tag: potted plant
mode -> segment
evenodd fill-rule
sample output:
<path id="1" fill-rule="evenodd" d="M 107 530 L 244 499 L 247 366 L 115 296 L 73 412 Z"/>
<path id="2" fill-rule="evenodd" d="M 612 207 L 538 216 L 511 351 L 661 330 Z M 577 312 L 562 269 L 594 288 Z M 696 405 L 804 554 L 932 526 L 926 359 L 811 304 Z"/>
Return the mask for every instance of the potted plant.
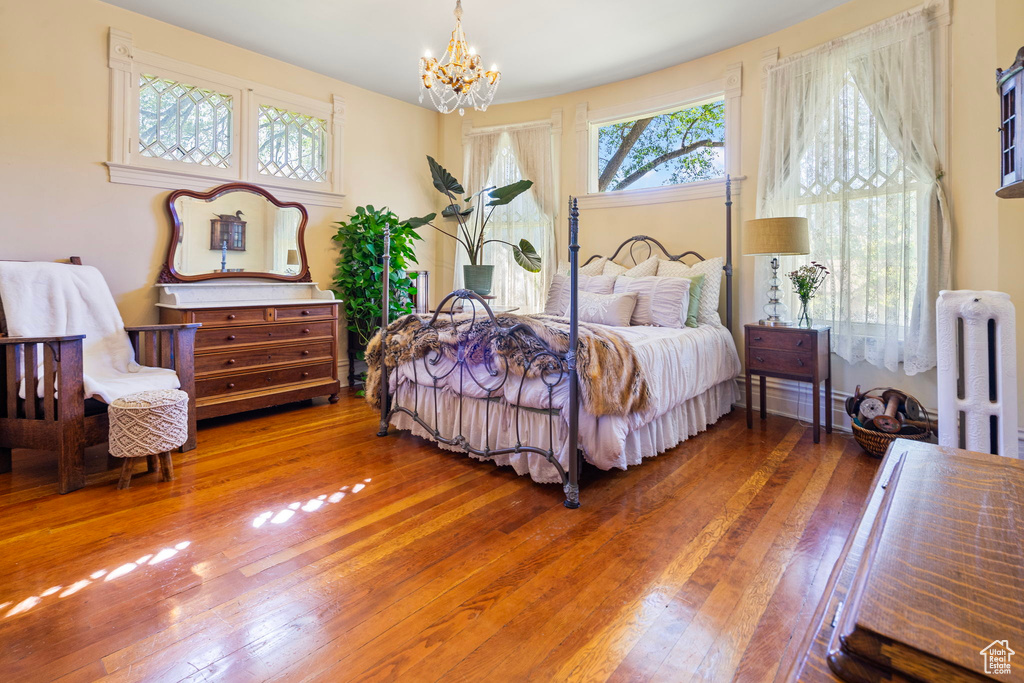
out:
<path id="1" fill-rule="evenodd" d="M 381 259 L 384 249 L 384 229 L 389 226 L 391 235 L 390 308 L 390 319 L 413 312 L 412 296 L 416 293 L 415 283 L 408 274 L 409 266 L 417 263 L 413 244 L 422 238 L 408 222 L 402 221 L 388 208 L 377 209 L 369 205 L 358 207 L 348 221 L 339 221 L 334 240 L 340 243 L 340 251 L 333 289 L 337 297 L 343 299 L 348 329 L 349 373 L 350 386 L 357 375 L 355 366 L 370 339 L 380 325 L 382 293 L 381 277 L 383 270 Z"/>
<path id="2" fill-rule="evenodd" d="M 456 240 L 466 251 L 470 263 L 464 266 L 465 287 L 482 295 L 490 295 L 494 266 L 482 264 L 484 245 L 494 242 L 501 243 L 511 247 L 516 263 L 529 272 L 538 273 L 541 268 L 541 258 L 531 243 L 523 238 L 516 244 L 495 238 L 487 238 L 486 227 L 496 207 L 507 205 L 534 184 L 531 180 L 523 180 L 501 187 L 487 187 L 467 196 L 463 187 L 457 179 L 431 157 L 427 157 L 434 187 L 448 198 L 449 204 L 442 212 L 442 216 L 448 218 L 454 217 L 458 224 L 457 235 L 433 225 L 436 213 L 407 221 L 413 229 L 427 225 Z"/>

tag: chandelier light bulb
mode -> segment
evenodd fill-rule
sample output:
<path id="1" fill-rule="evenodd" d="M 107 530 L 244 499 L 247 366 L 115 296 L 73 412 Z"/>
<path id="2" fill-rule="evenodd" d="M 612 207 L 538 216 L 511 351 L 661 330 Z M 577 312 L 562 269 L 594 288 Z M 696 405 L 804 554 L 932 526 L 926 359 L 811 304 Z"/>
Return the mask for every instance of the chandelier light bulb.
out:
<path id="1" fill-rule="evenodd" d="M 458 110 L 460 115 L 464 114 L 466 108 L 470 107 L 483 112 L 493 100 L 501 75 L 496 66 L 486 71 L 481 67 L 482 59 L 474 47 L 469 46 L 461 24 L 463 12 L 460 0 L 456 0 L 455 15 L 455 26 L 446 50 L 440 59 L 431 58 L 429 50 L 419 61 L 420 89 L 419 101 L 423 102 L 425 94 L 429 93 L 431 101 L 440 112 L 445 114 Z"/>

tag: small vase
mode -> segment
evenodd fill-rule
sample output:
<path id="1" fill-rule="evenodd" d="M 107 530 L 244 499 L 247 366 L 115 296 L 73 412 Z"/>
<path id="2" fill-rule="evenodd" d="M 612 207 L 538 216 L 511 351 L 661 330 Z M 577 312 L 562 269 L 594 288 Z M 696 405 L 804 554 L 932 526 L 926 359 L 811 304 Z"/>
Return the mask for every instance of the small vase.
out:
<path id="1" fill-rule="evenodd" d="M 797 326 L 803 328 L 812 328 L 812 322 L 809 311 L 810 298 L 800 298 L 800 309 Z"/>
<path id="2" fill-rule="evenodd" d="M 494 265 L 463 265 L 465 288 L 470 290 L 482 296 L 486 296 L 491 294 Z"/>

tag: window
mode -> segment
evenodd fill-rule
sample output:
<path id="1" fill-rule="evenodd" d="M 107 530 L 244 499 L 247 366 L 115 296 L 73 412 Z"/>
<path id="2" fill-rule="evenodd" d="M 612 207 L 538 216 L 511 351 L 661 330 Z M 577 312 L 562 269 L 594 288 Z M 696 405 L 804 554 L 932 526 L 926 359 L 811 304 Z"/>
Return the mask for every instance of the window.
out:
<path id="1" fill-rule="evenodd" d="M 931 5 L 886 21 L 781 62 L 766 71 L 764 123 L 758 184 L 758 213 L 762 216 L 804 216 L 808 219 L 810 255 L 783 258 L 783 274 L 813 259 L 831 271 L 811 303 L 811 321 L 831 326 L 832 351 L 850 363 L 865 361 L 889 371 L 913 374 L 933 368 L 936 361 L 934 303 L 940 289 L 948 288 L 950 227 L 942 181 L 941 142 L 945 138 L 943 55 L 948 18 Z M 782 277 L 786 290 L 792 290 L 788 278 Z M 766 279 L 764 263 L 757 276 Z"/>
<path id="2" fill-rule="evenodd" d="M 902 154 L 891 144 L 850 73 L 844 85 L 833 100 L 829 117 L 821 122 L 813 143 L 800 160 L 798 214 L 808 217 L 812 259 L 827 265 L 833 271 L 822 292 L 812 300 L 812 318 L 829 321 L 841 309 L 847 322 L 868 326 L 910 320 L 911 294 L 917 291 L 918 263 L 917 255 L 918 193 L 916 180 L 908 170 Z M 906 329 L 901 325 L 897 330 L 898 340 L 904 340 Z"/>
<path id="3" fill-rule="evenodd" d="M 344 121 L 344 101 L 336 94 L 330 103 L 309 98 L 168 57 L 135 49 L 130 34 L 111 28 L 109 33 L 108 64 L 110 71 L 110 144 L 107 165 L 111 182 L 169 189 L 206 190 L 226 182 L 239 181 L 264 185 L 282 200 L 332 207 L 342 207 L 342 133 Z"/>
<path id="4" fill-rule="evenodd" d="M 598 192 L 606 192 L 676 185 L 725 177 L 725 103 L 723 97 L 671 111 L 598 126 Z"/>
<path id="5" fill-rule="evenodd" d="M 326 177 L 327 122 L 323 119 L 267 105 L 260 105 L 258 120 L 258 169 L 261 174 L 323 183 Z"/>
<path id="6" fill-rule="evenodd" d="M 233 99 L 230 95 L 143 73 L 139 81 L 139 151 L 143 156 L 224 168 L 229 168 L 232 149 Z"/>

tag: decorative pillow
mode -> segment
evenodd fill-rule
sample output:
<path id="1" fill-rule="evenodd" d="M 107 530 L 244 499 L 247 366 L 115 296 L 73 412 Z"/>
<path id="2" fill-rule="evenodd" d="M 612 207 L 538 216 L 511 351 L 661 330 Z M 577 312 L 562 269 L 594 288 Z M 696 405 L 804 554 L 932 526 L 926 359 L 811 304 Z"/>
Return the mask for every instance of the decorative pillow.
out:
<path id="1" fill-rule="evenodd" d="M 665 278 L 654 276 L 637 278 L 617 278 L 614 288 L 615 293 L 636 293 L 637 301 L 631 319 L 631 325 L 652 325 L 664 327 L 681 328 L 686 325 L 690 280 L 685 278 Z"/>
<path id="2" fill-rule="evenodd" d="M 721 320 L 718 314 L 718 310 L 724 261 L 722 257 L 715 257 L 689 266 L 681 262 L 664 260 L 659 265 L 658 275 L 670 277 L 691 278 L 697 275 L 705 275 L 701 288 L 697 316 L 697 322 L 703 324 L 721 325 Z"/>
<path id="3" fill-rule="evenodd" d="M 626 270 L 621 275 L 625 277 L 630 277 L 635 278 L 653 276 L 657 275 L 659 266 L 660 259 L 656 256 L 652 256 L 638 264 Z"/>
<path id="4" fill-rule="evenodd" d="M 637 294 L 633 292 L 614 294 L 602 294 L 580 291 L 578 301 L 579 321 L 619 327 L 629 326 L 632 315 L 637 302 Z M 568 314 L 567 310 L 564 315 Z"/>
<path id="5" fill-rule="evenodd" d="M 627 267 L 616 263 L 610 260 L 607 260 L 602 274 L 607 275 L 620 276 L 624 274 L 628 271 Z"/>
<path id="6" fill-rule="evenodd" d="M 697 275 L 685 279 L 690 280 L 688 307 L 686 317 L 686 327 L 696 328 L 699 325 L 697 321 L 699 308 L 699 301 L 705 275 Z"/>
<path id="7" fill-rule="evenodd" d="M 617 275 L 619 273 L 604 273 L 604 269 L 609 260 L 604 257 L 600 257 L 586 265 L 580 265 L 579 270 L 579 274 L 590 276 L 599 276 L 609 274 Z M 569 262 L 560 260 L 556 272 L 562 275 L 569 275 Z"/>
<path id="8" fill-rule="evenodd" d="M 562 316 L 568 307 L 570 300 L 570 276 L 556 273 L 553 277 L 548 293 L 544 313 L 549 315 Z M 598 276 L 590 277 L 580 274 L 579 279 L 579 292 L 588 292 L 602 294 L 612 294 L 616 278 L 610 276 Z"/>

